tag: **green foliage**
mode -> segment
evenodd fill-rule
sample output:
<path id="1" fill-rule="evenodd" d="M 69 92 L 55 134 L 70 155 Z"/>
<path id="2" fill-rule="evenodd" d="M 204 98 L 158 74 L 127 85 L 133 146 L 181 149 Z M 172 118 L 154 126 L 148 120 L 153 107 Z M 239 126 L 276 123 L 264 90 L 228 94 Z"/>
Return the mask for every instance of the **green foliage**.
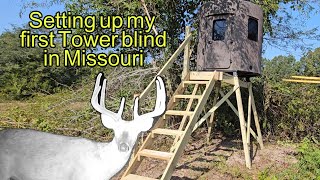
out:
<path id="1" fill-rule="evenodd" d="M 309 51 L 301 60 L 300 65 L 300 71 L 303 72 L 304 75 L 309 76 L 319 76 L 320 74 L 320 48 L 318 48 L 313 51 Z"/>
<path id="2" fill-rule="evenodd" d="M 259 91 L 263 92 L 264 96 L 263 101 L 263 105 L 264 111 L 262 111 L 264 124 L 264 128 L 270 133 L 290 139 L 300 139 L 308 135 L 314 136 L 319 139 L 320 131 L 319 133 L 320 125 L 320 108 L 319 110 L 320 98 L 319 85 L 298 83 L 290 83 L 282 81 L 283 78 L 287 78 L 293 75 L 303 75 L 316 76 L 320 66 L 319 64 L 320 50 L 318 47 L 314 52 L 310 52 L 304 57 L 300 61 L 296 61 L 292 56 L 287 57 L 279 56 L 271 60 L 264 60 L 263 64 L 263 75 L 260 88 Z"/>
<path id="3" fill-rule="evenodd" d="M 12 31 L 5 32 L 0 35 L 0 93 L 8 99 L 21 99 L 32 96 L 37 93 L 41 93 L 50 94 L 59 91 L 62 87 L 71 85 L 78 82 L 77 80 L 83 73 L 85 69 L 80 70 L 73 67 L 43 67 L 43 49 L 38 47 L 32 48 L 21 48 L 19 35 L 21 31 L 21 28 L 17 28 Z M 60 53 L 61 48 L 57 47 L 57 48 L 47 50 L 50 52 Z"/>
<path id="4" fill-rule="evenodd" d="M 299 148 L 300 157 L 299 158 L 299 165 L 300 169 L 304 172 L 309 172 L 304 174 L 306 175 L 301 174 L 302 176 L 300 177 L 310 177 L 310 179 L 313 179 L 320 178 L 320 146 L 313 143 L 308 139 L 305 139 Z"/>

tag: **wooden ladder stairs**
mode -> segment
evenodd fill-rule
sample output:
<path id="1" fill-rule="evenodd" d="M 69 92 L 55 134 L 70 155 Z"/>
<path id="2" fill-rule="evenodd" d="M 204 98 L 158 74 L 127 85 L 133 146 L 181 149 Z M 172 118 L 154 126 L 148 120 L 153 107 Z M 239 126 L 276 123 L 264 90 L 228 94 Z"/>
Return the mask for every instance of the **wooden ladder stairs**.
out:
<path id="1" fill-rule="evenodd" d="M 158 160 L 166 162 L 166 167 L 160 179 L 162 180 L 166 180 L 170 179 L 179 159 L 182 154 L 184 149 L 190 138 L 194 127 L 215 85 L 217 72 L 213 72 L 212 76 L 202 77 L 200 78 L 196 76 L 187 76 L 177 88 L 167 105 L 167 109 L 165 113 L 156 123 L 136 153 L 132 158 L 128 166 L 121 179 L 126 180 L 149 180 L 156 179 L 135 174 L 137 171 L 144 158 L 158 159 Z M 164 151 L 155 150 L 151 147 L 160 140 L 155 137 L 160 135 L 163 136 L 173 136 L 174 139 L 170 150 Z M 167 122 L 170 116 L 182 118 L 179 128 L 174 128 L 167 126 Z M 180 110 L 174 107 L 184 99 L 188 101 L 184 110 Z"/>
<path id="2" fill-rule="evenodd" d="M 201 71 L 190 71 L 190 57 L 192 53 L 190 46 L 190 42 L 192 38 L 191 28 L 186 26 L 185 39 L 164 65 L 162 69 L 156 74 L 162 76 L 171 67 L 174 61 L 184 49 L 184 56 L 182 78 L 183 79 L 172 96 L 167 105 L 167 110 L 163 116 L 159 118 L 148 135 L 139 148 L 133 155 L 129 164 L 121 179 L 126 180 L 150 180 L 154 179 L 169 180 L 185 147 L 189 140 L 193 131 L 197 129 L 202 123 L 207 122 L 208 128 L 208 133 L 207 140 L 209 140 L 213 124 L 215 111 L 226 101 L 239 118 L 244 153 L 247 168 L 251 169 L 251 161 L 249 148 L 251 134 L 258 142 L 262 150 L 263 144 L 259 121 L 252 90 L 252 83 L 250 81 L 241 81 L 235 71 L 232 76 L 230 73 Z M 153 172 L 145 172 L 146 177 L 140 175 L 139 167 L 144 163 L 144 159 L 154 159 L 157 161 L 162 161 L 159 168 L 165 163 L 165 167 L 162 174 L 150 174 Z M 244 112 L 240 87 L 249 89 L 248 106 L 248 115 L 246 120 Z M 205 105 L 213 89 L 215 90 L 215 95 L 213 99 L 214 106 L 199 119 L 199 117 L 203 111 Z M 144 99 L 151 90 L 152 85 L 155 81 L 155 77 L 140 95 L 140 100 Z M 170 117 L 177 118 L 182 118 L 179 127 L 173 126 L 168 126 L 171 119 Z M 222 82 L 234 87 L 225 95 L 220 88 Z M 165 139 L 172 140 L 172 144 L 170 148 L 157 147 Z M 235 92 L 238 109 L 227 99 Z M 251 128 L 252 113 L 253 115 L 257 133 Z M 219 92 L 222 98 L 217 102 Z M 182 102 L 187 100 L 187 103 Z"/>

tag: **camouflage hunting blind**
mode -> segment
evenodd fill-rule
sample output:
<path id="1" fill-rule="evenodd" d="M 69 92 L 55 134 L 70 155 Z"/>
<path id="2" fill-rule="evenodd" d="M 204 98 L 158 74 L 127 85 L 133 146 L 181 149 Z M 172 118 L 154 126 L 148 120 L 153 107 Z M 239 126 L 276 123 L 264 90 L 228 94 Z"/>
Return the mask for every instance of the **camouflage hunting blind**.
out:
<path id="1" fill-rule="evenodd" d="M 200 71 L 210 71 L 217 70 L 227 72 L 238 72 L 239 76 L 247 77 L 261 75 L 261 56 L 262 48 L 263 26 L 263 11 L 259 6 L 248 1 L 238 0 L 214 0 L 216 1 L 206 3 L 200 8 L 200 13 L 199 39 L 197 57 L 197 69 Z"/>

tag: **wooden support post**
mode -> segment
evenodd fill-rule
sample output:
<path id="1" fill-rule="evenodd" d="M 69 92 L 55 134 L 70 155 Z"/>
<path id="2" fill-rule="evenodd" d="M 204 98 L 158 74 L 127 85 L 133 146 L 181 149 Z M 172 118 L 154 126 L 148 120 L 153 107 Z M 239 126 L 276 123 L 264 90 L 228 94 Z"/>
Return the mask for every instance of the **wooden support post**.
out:
<path id="1" fill-rule="evenodd" d="M 207 143 L 209 143 L 212 130 L 213 126 L 214 123 L 212 122 L 214 122 L 216 117 L 215 116 L 215 112 L 211 114 L 209 120 L 207 122 L 207 126 L 208 130 L 207 135 Z"/>
<path id="2" fill-rule="evenodd" d="M 182 78 L 180 79 L 185 79 L 185 77 L 189 74 L 190 66 L 190 43 L 191 45 L 190 40 L 186 45 L 184 49 L 184 56 L 183 67 Z M 185 31 L 185 38 L 186 38 L 191 34 L 191 30 L 190 26 L 186 26 Z"/>
<path id="3" fill-rule="evenodd" d="M 209 143 L 211 134 L 212 132 L 213 127 L 216 116 L 215 117 L 215 112 L 213 112 L 210 117 L 210 119 L 208 125 L 207 143 Z M 218 81 L 217 80 L 216 84 L 214 97 L 213 104 L 216 105 L 218 98 L 221 85 L 222 84 Z"/>
<path id="4" fill-rule="evenodd" d="M 251 161 L 249 149 L 249 146 L 247 142 L 246 129 L 246 125 L 244 114 L 242 99 L 241 94 L 239 79 L 236 72 L 234 74 L 234 82 L 235 86 L 236 86 L 240 87 L 236 89 L 236 95 L 238 110 L 239 114 L 240 126 L 242 137 L 244 152 L 245 157 L 246 165 L 247 168 L 251 169 Z"/>
<path id="5" fill-rule="evenodd" d="M 251 115 L 252 107 L 252 101 L 250 93 L 249 92 L 248 103 L 248 110 L 247 125 L 247 142 L 249 146 L 250 144 L 250 133 L 251 123 L 251 119 L 252 113 Z M 248 87 L 249 88 L 251 88 L 252 84 L 250 83 Z"/>
<path id="6" fill-rule="evenodd" d="M 253 93 L 252 87 L 252 83 L 250 82 L 249 92 L 249 96 L 251 96 L 253 116 L 254 116 L 255 124 L 257 132 L 258 135 L 257 140 L 259 144 L 261 149 L 265 148 L 264 147 L 263 144 L 262 135 L 260 127 L 259 120 L 257 112 L 254 98 Z"/>

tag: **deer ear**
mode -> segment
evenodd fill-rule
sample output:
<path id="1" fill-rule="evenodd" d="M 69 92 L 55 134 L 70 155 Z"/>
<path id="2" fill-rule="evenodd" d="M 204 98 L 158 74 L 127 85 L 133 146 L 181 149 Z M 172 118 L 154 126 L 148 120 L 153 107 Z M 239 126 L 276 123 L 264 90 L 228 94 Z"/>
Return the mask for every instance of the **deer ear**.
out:
<path id="1" fill-rule="evenodd" d="M 153 118 L 149 118 L 145 119 L 141 119 L 137 121 L 138 123 L 138 128 L 141 129 L 139 130 L 144 132 L 150 130 L 153 124 Z"/>
<path id="2" fill-rule="evenodd" d="M 109 129 L 114 129 L 116 127 L 116 123 L 114 119 L 110 118 L 111 117 L 104 114 L 101 114 L 101 118 L 103 126 L 104 126 Z"/>

